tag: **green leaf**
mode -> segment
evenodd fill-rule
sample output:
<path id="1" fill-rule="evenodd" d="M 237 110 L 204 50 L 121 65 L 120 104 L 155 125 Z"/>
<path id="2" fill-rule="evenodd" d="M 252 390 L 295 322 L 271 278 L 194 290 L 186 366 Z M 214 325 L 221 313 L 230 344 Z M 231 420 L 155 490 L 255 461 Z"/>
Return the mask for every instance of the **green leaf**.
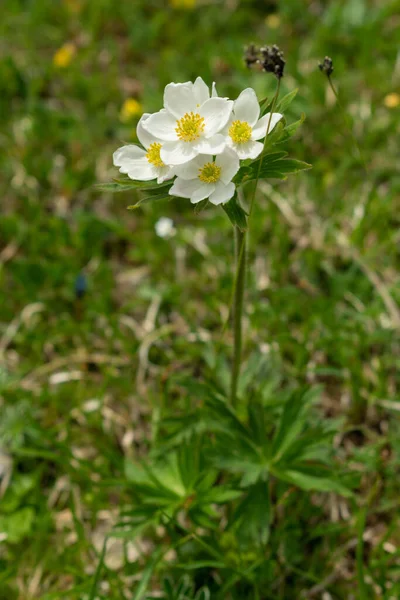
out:
<path id="1" fill-rule="evenodd" d="M 127 206 L 128 210 L 134 210 L 138 208 L 143 204 L 144 204 L 155 201 L 166 200 L 170 200 L 174 198 L 173 196 L 169 195 L 165 195 L 165 193 L 161 193 L 156 195 L 156 194 L 149 196 L 144 197 L 138 200 L 134 205 L 131 205 Z"/>
<path id="2" fill-rule="evenodd" d="M 294 392 L 285 404 L 278 428 L 273 441 L 272 452 L 274 462 L 277 462 L 287 449 L 296 441 L 302 430 L 305 424 L 305 414 L 315 394 L 314 390 L 310 390 L 305 393 Z"/>
<path id="3" fill-rule="evenodd" d="M 277 104 L 276 109 L 275 107 L 274 112 L 284 113 L 296 96 L 298 92 L 298 89 L 294 89 L 294 90 L 285 95 Z"/>
<path id="4" fill-rule="evenodd" d="M 233 527 L 237 528 L 239 535 L 247 542 L 249 541 L 264 545 L 268 542 L 271 519 L 271 510 L 272 510 L 269 491 L 268 482 L 260 481 L 249 488 L 246 496 L 235 512 L 233 519 Z"/>
<path id="5" fill-rule="evenodd" d="M 186 491 L 190 491 L 192 490 L 199 475 L 200 466 L 199 445 L 199 438 L 192 438 L 191 440 L 182 444 L 176 454 L 177 462 L 180 478 Z"/>
<path id="6" fill-rule="evenodd" d="M 261 159 L 261 169 L 267 165 L 275 162 L 286 157 L 288 153 L 284 151 L 275 151 L 271 152 L 263 153 L 260 158 L 256 161 L 252 163 L 252 169 L 257 172 L 259 165 Z"/>
<path id="7" fill-rule="evenodd" d="M 301 118 L 297 121 L 285 127 L 280 138 L 277 143 L 283 143 L 285 142 L 296 133 L 297 129 L 301 126 L 305 119 L 305 113 L 302 113 Z"/>
<path id="8" fill-rule="evenodd" d="M 238 227 L 241 231 L 245 231 L 247 228 L 247 214 L 243 208 L 239 205 L 236 194 L 228 203 L 222 205 L 223 210 L 225 211 L 233 225 Z"/>
<path id="9" fill-rule="evenodd" d="M 138 190 L 149 191 L 154 190 L 159 191 L 164 188 L 171 187 L 172 184 L 171 181 L 167 181 L 161 184 L 157 184 L 155 180 L 149 182 L 137 181 L 133 180 L 126 178 L 128 179 L 115 179 L 111 182 L 97 184 L 96 183 L 94 187 L 101 191 L 112 192 L 123 192 L 131 190 Z"/>
<path id="10" fill-rule="evenodd" d="M 202 569 L 206 568 L 221 569 L 225 568 L 226 564 L 224 562 L 209 560 L 204 560 L 200 561 L 191 561 L 187 563 L 178 563 L 174 565 L 176 568 L 188 570 Z"/>
<path id="11" fill-rule="evenodd" d="M 154 570 L 157 564 L 160 560 L 162 556 L 163 548 L 158 548 L 152 555 L 143 572 L 142 577 L 134 595 L 132 600 L 141 600 L 146 592 L 148 586 Z"/>
<path id="12" fill-rule="evenodd" d="M 131 189 L 129 186 L 125 185 L 115 182 L 109 182 L 107 183 L 95 184 L 95 186 L 94 187 L 100 191 L 107 192 L 117 193 L 118 192 L 125 192 Z M 137 186 L 132 185 L 132 189 L 138 189 Z"/>
<path id="13" fill-rule="evenodd" d="M 330 477 L 319 476 L 297 470 L 280 470 L 274 469 L 273 472 L 276 477 L 293 484 L 307 491 L 334 492 L 345 497 L 352 497 L 352 492 L 338 481 Z"/>
<path id="14" fill-rule="evenodd" d="M 252 162 L 249 166 L 241 168 L 236 176 L 235 175 L 234 182 L 237 184 L 241 182 L 245 182 L 250 181 L 256 179 L 258 175 L 258 171 L 260 167 L 260 160 L 261 162 L 261 166 L 260 175 L 263 169 L 263 168 L 270 164 L 277 162 L 278 160 L 287 156 L 287 152 L 283 151 L 278 151 L 272 152 L 263 153 L 260 158 Z"/>
<path id="15" fill-rule="evenodd" d="M 295 159 L 284 159 L 268 162 L 262 165 L 260 175 L 260 179 L 272 178 L 285 179 L 288 174 L 293 174 L 313 167 L 309 164 Z M 257 179 L 257 172 L 254 168 L 250 179 Z"/>
<path id="16" fill-rule="evenodd" d="M 0 530 L 7 535 L 7 542 L 12 543 L 20 543 L 25 537 L 31 533 L 35 519 L 35 511 L 30 507 L 24 507 L 12 513 L 0 516 Z"/>
<path id="17" fill-rule="evenodd" d="M 210 600 L 211 598 L 211 594 L 208 588 L 201 588 L 197 593 L 195 597 L 195 600 Z"/>
<path id="18" fill-rule="evenodd" d="M 237 499 L 242 496 L 243 492 L 242 491 L 219 487 L 214 487 L 214 488 L 202 495 L 200 499 L 202 503 L 207 503 L 224 504 L 232 501 Z"/>
<path id="19" fill-rule="evenodd" d="M 104 563 L 108 538 L 106 537 L 104 540 L 101 553 L 99 559 L 94 576 L 89 597 L 89 600 L 95 600 L 98 586 L 100 579 L 100 577 Z"/>
<path id="20" fill-rule="evenodd" d="M 285 127 L 284 120 L 280 120 L 274 128 L 268 135 L 265 144 L 265 148 L 268 149 L 272 148 L 274 145 L 280 142 L 283 132 Z"/>
<path id="21" fill-rule="evenodd" d="M 194 205 L 194 212 L 196 215 L 203 211 L 208 205 L 210 200 L 206 199 L 199 202 Z"/>

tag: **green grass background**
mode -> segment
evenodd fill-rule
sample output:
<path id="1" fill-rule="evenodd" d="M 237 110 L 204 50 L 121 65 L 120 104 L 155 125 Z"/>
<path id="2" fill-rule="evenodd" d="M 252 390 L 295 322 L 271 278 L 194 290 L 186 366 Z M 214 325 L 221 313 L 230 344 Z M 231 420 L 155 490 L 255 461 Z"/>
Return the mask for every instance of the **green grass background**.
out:
<path id="1" fill-rule="evenodd" d="M 92 185 L 116 176 L 111 153 L 124 142 L 135 141 L 136 117 L 122 122 L 120 112 L 126 98 L 135 98 L 146 113 L 160 109 L 164 85 L 171 81 L 188 81 L 200 75 L 208 82 L 217 81 L 219 93 L 234 98 L 246 86 L 254 87 L 260 98 L 274 95 L 274 77 L 245 70 L 242 49 L 249 42 L 280 45 L 287 62 L 281 92 L 299 91 L 286 116 L 290 123 L 304 113 L 307 120 L 287 147 L 292 157 L 312 163 L 313 169 L 285 181 L 260 186 L 251 233 L 249 289 L 246 302 L 246 357 L 263 356 L 270 372 L 264 384 L 272 389 L 291 382 L 321 385 L 321 410 L 327 419 L 342 419 L 336 443 L 343 465 L 359 472 L 362 483 L 352 506 L 334 498 L 322 499 L 314 512 L 301 494 L 291 506 L 282 535 L 282 572 L 300 594 L 317 586 L 341 565 L 330 589 L 333 598 L 350 598 L 357 577 L 355 555 L 361 519 L 367 509 L 362 560 L 370 598 L 400 598 L 399 509 L 400 428 L 398 418 L 399 310 L 400 112 L 400 75 L 400 5 L 398 0 L 301 0 L 271 1 L 199 0 L 191 8 L 154 0 L 8 0 L 1 5 L 0 34 L 0 452 L 0 600 L 87 599 L 104 538 L 118 519 L 118 509 L 132 498 L 124 476 L 124 458 L 145 456 L 159 419 L 188 402 L 173 375 L 206 378 L 223 388 L 227 383 L 231 340 L 223 325 L 229 311 L 233 245 L 231 226 L 223 211 L 214 207 L 196 215 L 186 200 L 149 204 L 131 213 L 125 207 L 136 199 L 130 194 L 100 194 Z M 109 552 L 97 597 L 131 599 L 150 542 L 128 546 L 117 540 Z M 335 82 L 343 106 L 339 107 L 317 64 L 326 55 L 333 57 Z M 170 241 L 157 237 L 153 226 L 162 215 L 173 218 L 177 232 Z M 53 57 L 64 44 L 74 45 L 70 64 L 58 67 Z M 78 273 L 85 273 L 88 289 L 84 299 L 76 299 L 74 288 Z M 288 598 L 284 586 L 276 597 Z"/>

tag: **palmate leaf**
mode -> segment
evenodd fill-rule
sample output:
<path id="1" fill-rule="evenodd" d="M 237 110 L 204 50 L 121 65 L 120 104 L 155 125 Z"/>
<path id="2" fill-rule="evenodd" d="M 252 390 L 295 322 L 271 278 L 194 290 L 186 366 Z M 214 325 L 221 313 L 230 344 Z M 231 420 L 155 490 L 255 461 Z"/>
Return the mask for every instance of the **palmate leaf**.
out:
<path id="1" fill-rule="evenodd" d="M 258 481 L 257 483 L 248 488 L 246 496 L 237 508 L 234 514 L 232 522 L 232 526 L 238 531 L 238 535 L 246 542 L 250 541 L 264 546 L 268 541 L 270 526 L 272 515 L 272 509 L 268 484 L 268 481 Z"/>
<path id="2" fill-rule="evenodd" d="M 273 151 L 275 152 L 266 151 L 258 160 L 253 162 L 250 164 L 246 164 L 242 166 L 236 175 L 233 180 L 235 184 L 245 183 L 252 180 L 257 178 L 258 170 L 260 162 L 261 160 L 261 166 L 276 162 L 276 161 L 287 156 L 287 152 L 281 151 Z"/>
<path id="3" fill-rule="evenodd" d="M 240 477 L 240 488 L 248 488 L 268 479 L 269 473 L 277 478 L 306 490 L 331 491 L 347 496 L 352 493 L 337 480 L 331 459 L 331 440 L 335 430 L 322 424 L 313 410 L 318 388 L 295 390 L 283 403 L 283 409 L 275 424 L 271 423 L 271 416 L 276 419 L 270 408 L 254 401 L 249 405 L 247 421 L 240 419 L 233 409 L 221 400 L 213 398 L 207 402 L 206 407 L 210 411 L 216 425 L 210 427 L 210 431 L 218 432 L 212 452 L 212 459 L 214 466 Z M 271 435 L 273 428 L 275 433 Z"/>
<path id="4" fill-rule="evenodd" d="M 273 474 L 280 479 L 287 482 L 295 485 L 306 491 L 333 492 L 341 495 L 345 497 L 352 497 L 352 491 L 342 484 L 335 478 L 334 474 L 327 469 L 325 475 L 321 473 L 321 469 L 319 469 L 317 465 L 313 474 L 313 467 L 307 466 L 302 467 L 301 465 L 287 470 L 273 469 Z"/>
<path id="5" fill-rule="evenodd" d="M 273 440 L 272 449 L 273 461 L 277 462 L 284 453 L 298 438 L 306 423 L 309 411 L 310 405 L 316 398 L 316 390 L 308 390 L 304 391 L 294 391 L 286 402 L 281 416 L 280 421 Z"/>
<path id="6" fill-rule="evenodd" d="M 282 179 L 286 179 L 287 175 L 296 173 L 300 171 L 309 169 L 313 166 L 305 162 L 294 159 L 286 158 L 274 158 L 280 153 L 275 153 L 264 157 L 263 156 L 259 177 L 260 179 L 273 178 Z M 246 181 L 250 181 L 257 178 L 259 169 L 259 164 L 258 161 L 252 165 L 250 173 L 247 176 Z"/>
<path id="7" fill-rule="evenodd" d="M 205 451 L 203 441 L 208 445 L 208 437 L 194 437 L 187 442 L 182 443 L 177 451 L 172 451 L 152 462 L 144 463 L 138 466 L 128 460 L 125 469 L 127 478 L 132 485 L 132 490 L 141 503 L 141 507 L 150 508 L 150 514 L 146 511 L 146 519 L 151 519 L 164 513 L 172 519 L 178 510 L 185 510 L 192 522 L 203 527 L 214 528 L 218 517 L 215 505 L 228 503 L 240 497 L 242 492 L 227 485 L 216 485 L 218 471 L 205 462 Z"/>

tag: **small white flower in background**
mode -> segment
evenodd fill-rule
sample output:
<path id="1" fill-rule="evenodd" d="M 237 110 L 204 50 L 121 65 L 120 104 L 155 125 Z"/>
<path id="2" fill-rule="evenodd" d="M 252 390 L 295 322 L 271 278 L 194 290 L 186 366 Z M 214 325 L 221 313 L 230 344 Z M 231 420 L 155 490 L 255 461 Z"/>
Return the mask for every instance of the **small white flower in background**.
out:
<path id="1" fill-rule="evenodd" d="M 270 133 L 282 117 L 281 113 L 266 114 L 259 120 L 260 110 L 260 106 L 255 92 L 252 88 L 248 88 L 241 92 L 234 104 L 233 111 L 228 123 L 223 134 L 227 135 L 227 146 L 231 148 L 236 152 L 240 159 L 255 159 L 260 155 L 263 149 L 263 144 L 258 141 L 266 136 L 269 124 L 268 134 Z"/>
<path id="2" fill-rule="evenodd" d="M 120 148 L 113 154 L 113 161 L 115 166 L 120 167 L 120 173 L 127 174 L 130 179 L 146 181 L 157 179 L 157 183 L 161 183 L 174 176 L 173 170 L 162 161 L 160 157 L 160 152 L 162 148 L 162 142 L 152 135 L 144 128 L 144 124 L 150 115 L 146 112 L 141 118 L 137 127 L 137 135 L 139 140 L 145 149 L 133 144 L 127 145 Z"/>
<path id="3" fill-rule="evenodd" d="M 232 112 L 233 102 L 225 98 L 216 97 L 216 91 L 214 85 L 211 99 L 209 88 L 199 76 L 195 82 L 173 83 L 167 85 L 164 92 L 164 108 L 160 111 L 147 118 L 143 125 L 148 132 L 159 139 L 162 144 L 160 155 L 161 160 L 166 164 L 173 165 L 181 165 L 201 154 L 217 155 L 224 151 L 226 143 L 226 137 L 220 133 L 227 123 Z"/>
<path id="4" fill-rule="evenodd" d="M 235 185 L 231 180 L 239 169 L 239 160 L 236 154 L 231 150 L 225 148 L 225 151 L 214 158 L 212 155 L 200 155 L 195 158 L 186 164 L 175 167 L 176 178 L 173 185 L 169 190 L 169 194 L 180 197 L 186 198 L 190 198 L 191 202 L 195 204 L 207 198 L 215 205 L 223 204 L 231 199 L 235 192 Z"/>
<path id="5" fill-rule="evenodd" d="M 169 238 L 175 235 L 176 231 L 173 220 L 169 218 L 165 217 L 161 217 L 155 224 L 155 230 L 157 235 L 162 238 Z"/>

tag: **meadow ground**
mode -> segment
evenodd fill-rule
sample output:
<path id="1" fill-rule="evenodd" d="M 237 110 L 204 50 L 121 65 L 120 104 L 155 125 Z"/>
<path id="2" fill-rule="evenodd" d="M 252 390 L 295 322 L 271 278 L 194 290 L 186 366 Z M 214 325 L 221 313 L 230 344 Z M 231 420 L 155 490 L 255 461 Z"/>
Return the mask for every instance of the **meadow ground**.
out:
<path id="1" fill-rule="evenodd" d="M 282 93 L 299 90 L 286 115 L 289 123 L 305 113 L 305 122 L 288 145 L 291 156 L 312 163 L 313 169 L 286 180 L 260 184 L 250 238 L 243 396 L 261 367 L 264 397 L 272 398 L 289 385 L 318 387 L 317 413 L 335 428 L 335 456 L 345 479 L 352 476 L 355 495 L 350 501 L 333 494 L 313 494 L 288 486 L 280 494 L 269 543 L 271 573 L 266 573 L 260 598 L 400 599 L 399 501 L 400 495 L 400 440 L 398 384 L 400 311 L 399 260 L 400 8 L 398 0 L 265 1 L 189 0 L 114 2 L 107 0 L 7 0 L 0 21 L 0 130 L 1 204 L 0 233 L 0 600 L 107 598 L 113 600 L 137 598 L 146 555 L 172 542 L 158 529 L 156 541 L 147 534 L 132 542 L 128 532 L 109 543 L 94 594 L 93 583 L 105 537 L 119 520 L 121 508 L 134 504 L 128 461 L 141 460 L 160 432 L 160 420 L 196 406 L 198 390 L 181 383 L 206 381 L 210 388 L 227 389 L 231 348 L 230 332 L 222 327 L 228 315 L 233 274 L 231 224 L 222 210 L 212 207 L 196 215 L 188 201 L 154 202 L 128 213 L 134 195 L 101 193 L 92 186 L 116 176 L 111 154 L 124 141 L 135 141 L 135 126 L 141 113 L 159 110 L 164 86 L 169 82 L 193 80 L 197 75 L 218 83 L 220 93 L 234 98 L 246 86 L 254 87 L 260 98 L 275 93 L 274 78 L 244 69 L 242 47 L 249 42 L 279 44 L 287 61 Z M 148 578 L 155 595 L 166 572 L 177 582 L 187 569 L 165 563 Z M 334 80 L 340 95 L 340 107 L 317 64 L 327 53 L 334 59 Z M 167 240 L 156 235 L 155 224 L 162 215 L 174 219 L 175 235 Z M 227 533 L 224 547 L 228 562 L 231 542 Z M 193 598 L 166 592 L 163 598 Z M 212 568 L 201 573 L 211 582 Z M 251 592 L 242 592 L 242 598 L 256 598 Z"/>

